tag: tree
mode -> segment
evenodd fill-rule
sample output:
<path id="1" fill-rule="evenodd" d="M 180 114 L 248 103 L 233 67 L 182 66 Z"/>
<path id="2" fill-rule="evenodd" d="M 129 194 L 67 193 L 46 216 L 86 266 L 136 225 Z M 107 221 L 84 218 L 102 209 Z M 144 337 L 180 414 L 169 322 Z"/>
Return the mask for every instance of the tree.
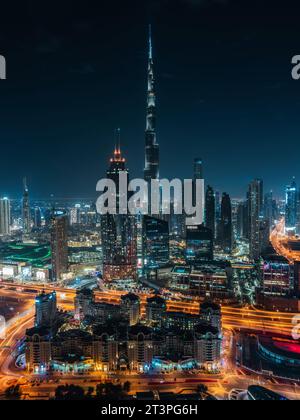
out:
<path id="1" fill-rule="evenodd" d="M 8 399 L 13 400 L 20 400 L 22 395 L 22 393 L 19 385 L 13 385 L 15 386 L 10 386 L 10 387 L 6 389 L 5 393 L 5 397 Z"/>
<path id="2" fill-rule="evenodd" d="M 97 385 L 96 389 L 96 393 L 97 399 L 104 399 L 115 400 L 122 399 L 125 395 L 124 391 L 121 385 L 115 385 L 112 383 L 102 383 Z"/>
<path id="3" fill-rule="evenodd" d="M 200 384 L 199 386 L 198 384 L 197 391 L 198 393 L 203 394 L 207 394 L 208 392 L 208 387 L 205 385 L 204 384 Z"/>
<path id="4" fill-rule="evenodd" d="M 125 392 L 128 394 L 131 390 L 131 382 L 127 381 L 126 381 L 123 386 L 124 393 Z"/>
<path id="5" fill-rule="evenodd" d="M 55 395 L 55 399 L 58 400 L 81 400 L 85 399 L 85 394 L 84 389 L 79 386 L 71 385 L 67 385 L 63 386 L 59 386 L 56 390 Z"/>

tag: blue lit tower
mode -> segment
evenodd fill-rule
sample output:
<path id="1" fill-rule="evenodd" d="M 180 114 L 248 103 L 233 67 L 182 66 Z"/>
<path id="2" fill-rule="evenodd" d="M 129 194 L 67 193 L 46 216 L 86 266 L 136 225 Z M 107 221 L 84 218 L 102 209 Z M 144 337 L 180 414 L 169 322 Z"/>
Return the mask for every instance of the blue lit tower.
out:
<path id="1" fill-rule="evenodd" d="M 24 188 L 23 191 L 22 210 L 23 230 L 24 234 L 26 234 L 30 233 L 31 227 L 31 220 L 29 196 L 29 191 L 26 178 L 24 178 L 23 183 Z"/>
<path id="2" fill-rule="evenodd" d="M 146 121 L 145 144 L 145 161 L 144 178 L 149 184 L 151 181 L 151 179 L 159 179 L 159 145 L 157 141 L 156 134 L 156 98 L 155 89 L 154 66 L 153 57 L 152 42 L 151 25 L 149 28 L 149 46 L 148 69 L 148 80 L 147 103 L 147 117 Z"/>
<path id="3" fill-rule="evenodd" d="M 295 233 L 297 222 L 297 189 L 295 178 L 293 178 L 291 185 L 287 186 L 286 189 L 286 205 L 285 216 L 286 214 L 285 221 L 286 231 L 293 232 Z"/>

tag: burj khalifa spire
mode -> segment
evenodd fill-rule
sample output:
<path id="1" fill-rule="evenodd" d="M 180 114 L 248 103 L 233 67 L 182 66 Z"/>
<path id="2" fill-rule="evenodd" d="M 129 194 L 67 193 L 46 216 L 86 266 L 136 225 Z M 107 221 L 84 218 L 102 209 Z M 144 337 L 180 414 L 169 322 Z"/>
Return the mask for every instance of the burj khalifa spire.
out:
<path id="1" fill-rule="evenodd" d="M 144 177 L 145 181 L 150 183 L 152 179 L 159 179 L 159 145 L 157 141 L 156 134 L 156 98 L 155 89 L 154 66 L 153 58 L 152 35 L 152 29 L 150 24 L 149 31 L 149 45 L 148 68 L 148 79 L 147 102 L 147 118 L 146 122 L 145 143 L 145 162 Z"/>

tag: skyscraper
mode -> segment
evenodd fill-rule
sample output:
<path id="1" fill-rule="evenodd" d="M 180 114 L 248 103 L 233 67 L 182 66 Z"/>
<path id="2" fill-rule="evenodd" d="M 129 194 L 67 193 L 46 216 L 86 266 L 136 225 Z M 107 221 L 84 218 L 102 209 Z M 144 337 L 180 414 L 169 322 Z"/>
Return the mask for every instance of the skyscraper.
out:
<path id="1" fill-rule="evenodd" d="M 36 297 L 35 304 L 36 311 L 35 314 L 35 323 L 37 327 L 52 327 L 55 321 L 57 313 L 57 305 L 56 292 L 54 292 L 47 294 L 43 292 L 38 296 Z"/>
<path id="2" fill-rule="evenodd" d="M 23 229 L 23 233 L 26 234 L 30 233 L 31 227 L 31 215 L 29 197 L 29 192 L 26 178 L 24 178 L 23 183 L 23 191 L 22 210 Z"/>
<path id="3" fill-rule="evenodd" d="M 213 188 L 209 185 L 206 190 L 205 209 L 205 226 L 212 231 L 213 239 L 215 238 L 216 213 L 216 207 L 215 196 Z"/>
<path id="4" fill-rule="evenodd" d="M 221 211 L 220 232 L 220 236 L 219 240 L 220 244 L 224 251 L 230 253 L 232 249 L 232 209 L 230 196 L 226 193 L 223 193 L 221 205 Z"/>
<path id="5" fill-rule="evenodd" d="M 157 141 L 156 134 L 156 100 L 155 87 L 154 68 L 153 55 L 152 42 L 151 25 L 149 31 L 149 45 L 148 68 L 148 79 L 147 102 L 147 117 L 146 122 L 145 145 L 145 161 L 144 178 L 149 184 L 151 181 L 151 179 L 159 179 L 159 145 Z"/>
<path id="6" fill-rule="evenodd" d="M 103 267 L 105 280 L 116 280 L 122 278 L 134 278 L 136 275 L 136 249 L 135 226 L 135 217 L 129 214 L 127 215 L 119 214 L 120 194 L 119 176 L 120 172 L 129 174 L 126 165 L 126 160 L 122 155 L 120 145 L 116 145 L 113 156 L 110 161 L 110 165 L 107 174 L 107 178 L 113 180 L 116 186 L 116 194 L 117 214 L 112 214 L 108 213 L 101 216 L 101 229 L 103 252 Z"/>
<path id="7" fill-rule="evenodd" d="M 249 231 L 250 253 L 250 257 L 255 260 L 259 258 L 261 250 L 261 226 L 263 210 L 263 181 L 259 179 L 255 179 L 249 186 L 248 198 L 249 220 Z"/>
<path id="8" fill-rule="evenodd" d="M 166 266 L 169 262 L 170 251 L 169 244 L 169 227 L 168 222 L 152 217 L 148 216 L 144 216 L 143 221 L 143 256 L 144 268 L 149 270 L 156 269 Z"/>
<path id="9" fill-rule="evenodd" d="M 10 235 L 10 217 L 11 219 L 10 212 L 10 201 L 7 197 L 0 199 L 0 235 L 2 236 L 6 236 Z"/>
<path id="10" fill-rule="evenodd" d="M 68 244 L 67 237 L 68 219 L 66 214 L 58 211 L 53 213 L 51 220 L 51 242 L 52 260 L 52 264 L 53 280 L 57 281 L 61 279 L 63 273 L 67 272 L 68 268 Z"/>
<path id="11" fill-rule="evenodd" d="M 34 227 L 36 228 L 40 228 L 42 224 L 42 219 L 41 208 L 39 207 L 35 207 L 34 212 Z"/>
<path id="12" fill-rule="evenodd" d="M 286 198 L 285 219 L 285 223 L 286 231 L 289 232 L 293 232 L 295 233 L 297 222 L 297 213 L 298 197 L 297 186 L 294 177 L 291 185 L 287 186 L 286 189 Z"/>

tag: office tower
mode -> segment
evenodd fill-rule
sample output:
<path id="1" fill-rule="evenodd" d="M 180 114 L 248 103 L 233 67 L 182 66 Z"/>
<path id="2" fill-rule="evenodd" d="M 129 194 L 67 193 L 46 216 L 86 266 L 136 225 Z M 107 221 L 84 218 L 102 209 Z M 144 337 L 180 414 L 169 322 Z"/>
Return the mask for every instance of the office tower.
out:
<path id="1" fill-rule="evenodd" d="M 145 135 L 145 161 L 144 178 L 149 184 L 151 181 L 151 179 L 159 179 L 159 145 L 157 141 L 156 134 L 156 96 L 155 89 L 154 66 L 153 58 L 152 39 L 151 28 L 150 26 L 149 41 L 148 71 L 147 108 L 146 130 Z"/>
<path id="2" fill-rule="evenodd" d="M 187 264 L 195 265 L 204 261 L 213 261 L 213 235 L 211 230 L 207 228 L 202 225 L 186 226 L 186 260 Z"/>
<path id="3" fill-rule="evenodd" d="M 287 186 L 286 189 L 286 199 L 285 204 L 286 202 L 285 215 L 285 227 L 287 232 L 290 232 L 295 233 L 296 229 L 297 221 L 297 213 L 298 195 L 297 186 L 294 177 L 291 185 Z"/>
<path id="4" fill-rule="evenodd" d="M 269 223 L 270 229 L 272 228 L 276 219 L 276 212 L 275 210 L 276 202 L 273 198 L 273 192 L 271 191 L 267 193 L 266 193 L 264 197 L 264 219 L 268 221 Z"/>
<path id="5" fill-rule="evenodd" d="M 56 320 L 57 314 L 57 303 L 56 292 L 54 292 L 47 294 L 43 292 L 35 298 L 35 323 L 36 327 L 52 327 Z"/>
<path id="6" fill-rule="evenodd" d="M 194 356 L 195 360 L 200 367 L 204 367 L 206 370 L 211 371 L 215 370 L 219 367 L 221 359 L 221 353 L 222 339 L 218 329 L 208 324 L 203 323 L 195 327 L 194 336 Z"/>
<path id="7" fill-rule="evenodd" d="M 114 154 L 110 161 L 110 166 L 107 172 L 107 178 L 113 180 L 116 186 L 116 196 L 117 214 L 112 214 L 108 213 L 101 216 L 101 229 L 103 253 L 103 263 L 104 279 L 108 281 L 112 280 L 116 280 L 124 278 L 136 278 L 136 243 L 135 220 L 135 216 L 119 214 L 120 196 L 119 176 L 120 172 L 126 173 L 128 179 L 128 171 L 126 167 L 126 161 L 123 157 L 119 144 L 115 149 Z"/>
<path id="8" fill-rule="evenodd" d="M 219 242 L 222 248 L 225 252 L 230 253 L 232 249 L 232 209 L 230 196 L 226 193 L 223 193 L 221 205 L 221 212 L 220 229 L 220 233 Z"/>
<path id="9" fill-rule="evenodd" d="M 35 207 L 34 212 L 34 227 L 36 228 L 40 228 L 42 225 L 42 218 L 41 209 L 39 207 Z"/>
<path id="10" fill-rule="evenodd" d="M 10 235 L 10 226 L 11 212 L 10 201 L 7 197 L 0 199 L 0 235 L 2 236 L 6 236 Z"/>
<path id="11" fill-rule="evenodd" d="M 219 191 L 216 191 L 215 194 L 215 202 L 216 214 L 215 233 L 215 237 L 218 241 L 220 237 L 221 221 L 221 195 Z"/>
<path id="12" fill-rule="evenodd" d="M 167 305 L 165 299 L 159 296 L 155 296 L 147 299 L 146 306 L 146 320 L 148 324 L 149 325 L 154 327 L 161 328 L 164 324 L 167 312 Z"/>
<path id="13" fill-rule="evenodd" d="M 200 318 L 204 321 L 208 323 L 210 325 L 216 328 L 217 328 L 220 333 L 222 332 L 222 316 L 221 307 L 220 305 L 208 300 L 207 300 L 200 304 Z"/>
<path id="14" fill-rule="evenodd" d="M 81 211 L 81 206 L 82 205 L 78 204 L 74 206 L 76 207 L 71 208 L 70 211 L 69 215 L 70 223 L 71 226 L 75 225 L 80 224 L 81 220 L 80 221 L 81 214 L 80 209 Z"/>
<path id="15" fill-rule="evenodd" d="M 147 372 L 152 364 L 154 355 L 153 335 L 151 328 L 141 325 L 136 325 L 129 328 L 128 335 L 127 349 L 129 362 L 129 366 L 130 370 L 140 372 Z"/>
<path id="16" fill-rule="evenodd" d="M 166 266 L 169 262 L 170 255 L 169 246 L 169 229 L 168 222 L 152 217 L 148 216 L 144 216 L 143 221 L 143 255 L 144 269 L 157 269 Z"/>
<path id="17" fill-rule="evenodd" d="M 51 220 L 51 240 L 52 262 L 52 276 L 54 281 L 58 281 L 62 278 L 62 274 L 67 272 L 68 268 L 68 242 L 67 238 L 68 220 L 67 215 L 63 212 L 57 211 L 53 213 Z"/>
<path id="18" fill-rule="evenodd" d="M 24 178 L 23 183 L 24 188 L 23 192 L 22 209 L 23 230 L 23 232 L 26 234 L 30 233 L 31 229 L 31 214 L 29 198 L 29 192 L 26 178 Z"/>
<path id="19" fill-rule="evenodd" d="M 121 297 L 121 311 L 122 317 L 128 321 L 130 326 L 132 326 L 138 324 L 140 319 L 141 311 L 141 307 L 140 298 L 136 295 L 132 293 L 127 294 Z"/>
<path id="20" fill-rule="evenodd" d="M 249 233 L 249 229 L 248 206 L 248 202 L 246 201 L 244 202 L 243 202 L 238 205 L 237 214 L 237 235 L 238 239 L 248 239 Z"/>
<path id="21" fill-rule="evenodd" d="M 249 220 L 249 231 L 250 253 L 250 257 L 255 260 L 259 258 L 261 250 L 261 237 L 260 233 L 263 208 L 263 180 L 257 179 L 250 183 L 249 187 L 248 198 Z"/>
<path id="22" fill-rule="evenodd" d="M 209 229 L 210 229 L 212 233 L 213 239 L 215 239 L 215 235 L 216 217 L 216 207 L 215 196 L 213 188 L 209 185 L 206 190 L 205 209 L 205 226 Z"/>

